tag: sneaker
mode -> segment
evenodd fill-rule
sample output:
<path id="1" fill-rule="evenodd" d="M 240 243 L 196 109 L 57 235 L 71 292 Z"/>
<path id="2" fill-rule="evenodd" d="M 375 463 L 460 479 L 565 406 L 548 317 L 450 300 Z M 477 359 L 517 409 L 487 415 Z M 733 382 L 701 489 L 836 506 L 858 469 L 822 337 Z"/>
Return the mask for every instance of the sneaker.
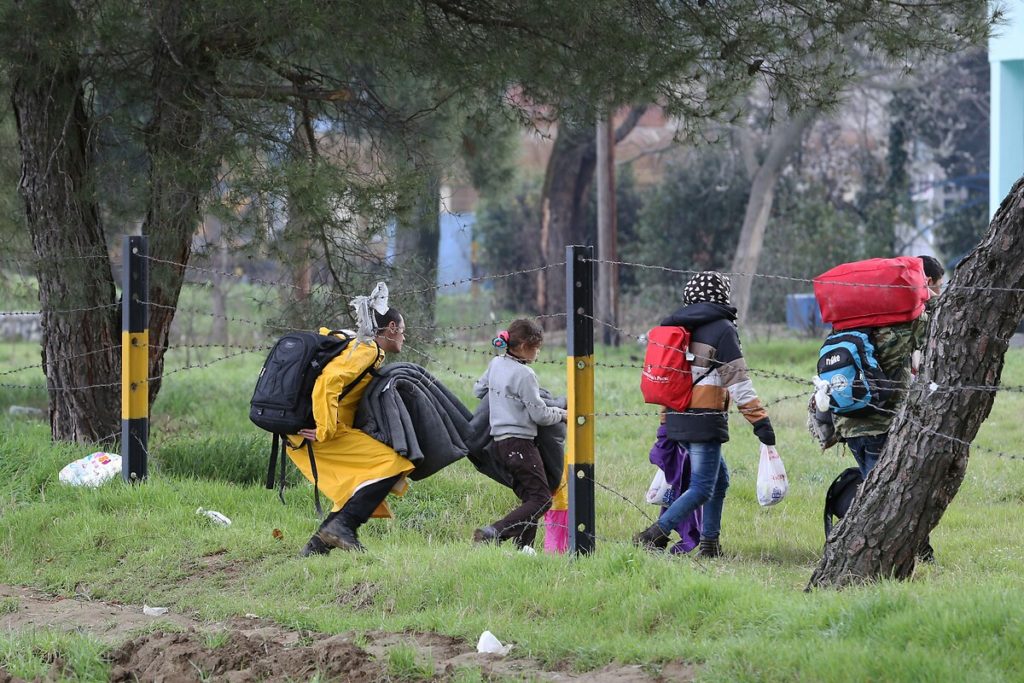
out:
<path id="1" fill-rule="evenodd" d="M 697 557 L 706 558 L 720 557 L 722 553 L 721 547 L 718 538 L 708 539 L 710 538 L 701 537 Z"/>
<path id="2" fill-rule="evenodd" d="M 317 535 L 323 543 L 329 546 L 345 550 L 362 552 L 366 549 L 359 541 L 355 529 L 350 528 L 339 516 L 330 520 L 321 527 Z"/>
<path id="3" fill-rule="evenodd" d="M 495 527 L 489 525 L 484 527 L 475 529 L 473 536 L 473 542 L 478 544 L 485 543 L 495 543 L 499 541 L 499 535 Z"/>
<path id="4" fill-rule="evenodd" d="M 332 550 L 332 546 L 325 543 L 318 535 L 313 535 L 300 552 L 300 557 L 307 557 L 321 555 L 326 555 Z"/>
<path id="5" fill-rule="evenodd" d="M 656 522 L 643 531 L 635 535 L 633 539 L 633 544 L 649 550 L 665 550 L 670 539 L 669 535 L 665 533 Z"/>

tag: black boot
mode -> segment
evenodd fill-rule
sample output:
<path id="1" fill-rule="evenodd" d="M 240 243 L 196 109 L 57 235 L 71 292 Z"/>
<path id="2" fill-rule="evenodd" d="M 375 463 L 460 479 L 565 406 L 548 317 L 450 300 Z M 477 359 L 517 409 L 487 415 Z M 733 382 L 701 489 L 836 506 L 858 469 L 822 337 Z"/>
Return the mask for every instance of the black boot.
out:
<path id="1" fill-rule="evenodd" d="M 386 497 L 394 484 L 400 479 L 400 474 L 365 485 L 356 491 L 340 510 L 329 515 L 318 531 L 318 535 L 327 545 L 345 550 L 362 552 L 366 549 L 358 540 L 357 529 L 370 518 L 373 512 Z"/>
<path id="2" fill-rule="evenodd" d="M 933 547 L 930 544 L 930 539 L 926 539 L 916 551 L 916 560 L 921 563 L 934 564 L 935 562 L 935 555 Z"/>
<path id="3" fill-rule="evenodd" d="M 499 534 L 495 527 L 488 525 L 475 530 L 473 534 L 473 542 L 478 544 L 487 543 L 500 543 Z"/>
<path id="4" fill-rule="evenodd" d="M 329 519 L 320 529 L 317 535 L 322 542 L 329 546 L 345 550 L 362 552 L 366 548 L 358 541 L 356 529 L 351 526 L 344 515 L 338 515 L 332 519 Z"/>
<path id="5" fill-rule="evenodd" d="M 665 533 L 656 522 L 643 531 L 635 535 L 633 539 L 634 544 L 649 550 L 665 550 L 669 541 L 669 535 Z"/>
<path id="6" fill-rule="evenodd" d="M 697 556 L 703 558 L 710 558 L 722 556 L 722 552 L 718 537 L 711 539 L 712 538 L 701 537 L 700 540 Z"/>
<path id="7" fill-rule="evenodd" d="M 313 535 L 300 552 L 300 557 L 305 557 L 321 555 L 327 555 L 333 547 L 327 544 L 317 535 Z"/>

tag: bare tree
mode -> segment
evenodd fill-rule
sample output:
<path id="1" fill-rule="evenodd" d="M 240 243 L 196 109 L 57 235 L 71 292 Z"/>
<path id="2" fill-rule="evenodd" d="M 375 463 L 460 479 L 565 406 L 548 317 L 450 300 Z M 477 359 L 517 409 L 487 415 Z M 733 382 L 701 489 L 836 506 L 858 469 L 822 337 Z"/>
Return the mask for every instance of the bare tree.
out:
<path id="1" fill-rule="evenodd" d="M 562 123 L 559 128 L 558 135 L 546 168 L 542 193 L 540 237 L 543 261 L 549 264 L 563 261 L 566 244 L 584 244 L 587 240 L 585 221 L 585 202 L 598 157 L 593 125 L 579 126 Z M 538 282 L 536 308 L 539 313 L 550 312 L 564 300 L 564 274 L 544 269 L 537 273 Z M 621 142 L 635 127 L 647 108 L 643 105 L 632 107 L 614 132 L 614 143 Z M 564 323 L 563 319 L 554 318 L 549 320 Z"/>
<path id="2" fill-rule="evenodd" d="M 740 146 L 751 183 L 751 187 L 743 222 L 732 267 L 733 272 L 742 274 L 733 278 L 732 299 L 737 308 L 738 319 L 742 321 L 746 319 L 750 304 L 753 276 L 759 266 L 766 231 L 770 218 L 778 181 L 789 157 L 799 146 L 804 132 L 813 122 L 817 113 L 815 109 L 806 109 L 797 113 L 772 132 L 763 161 L 757 162 L 751 131 L 745 128 L 737 129 Z"/>

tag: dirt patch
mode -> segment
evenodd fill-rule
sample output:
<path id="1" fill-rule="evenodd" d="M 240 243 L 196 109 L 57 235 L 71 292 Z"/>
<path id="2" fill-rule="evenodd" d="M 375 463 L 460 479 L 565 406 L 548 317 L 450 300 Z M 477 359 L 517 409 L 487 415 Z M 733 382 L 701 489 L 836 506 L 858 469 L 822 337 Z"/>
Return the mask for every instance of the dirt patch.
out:
<path id="1" fill-rule="evenodd" d="M 0 668 L 0 683 L 26 683 L 23 679 L 12 676 L 5 670 L 2 668 Z"/>
<path id="2" fill-rule="evenodd" d="M 478 654 L 474 643 L 435 633 L 409 632 L 400 633 L 378 632 L 332 635 L 283 628 L 268 620 L 252 617 L 234 618 L 225 622 L 203 623 L 172 612 L 156 617 L 143 614 L 143 607 L 72 598 L 55 598 L 28 588 L 0 586 L 0 597 L 16 602 L 18 608 L 0 615 L 0 629 L 13 631 L 37 628 L 55 628 L 84 631 L 110 645 L 111 681 L 220 681 L 238 683 L 260 680 L 329 680 L 361 682 L 387 680 L 450 681 L 469 671 L 478 672 L 483 680 L 592 681 L 599 683 L 645 683 L 693 680 L 697 670 L 683 662 L 666 664 L 659 675 L 652 675 L 637 665 L 613 665 L 583 674 L 564 670 L 545 670 L 538 661 L 518 657 Z M 356 585 L 337 601 L 351 608 L 361 608 L 379 589 L 370 583 Z M 0 683 L 17 681 L 0 668 Z"/>
<path id="3" fill-rule="evenodd" d="M 111 682 L 155 681 L 228 681 L 234 683 L 271 680 L 308 680 L 316 675 L 322 680 L 339 680 L 360 683 L 383 680 L 386 676 L 386 668 L 345 636 L 324 637 L 309 645 L 283 645 L 277 641 L 235 631 L 228 631 L 223 639 L 194 632 L 170 633 L 159 632 L 136 638 L 113 651 L 110 656 L 112 665 Z"/>

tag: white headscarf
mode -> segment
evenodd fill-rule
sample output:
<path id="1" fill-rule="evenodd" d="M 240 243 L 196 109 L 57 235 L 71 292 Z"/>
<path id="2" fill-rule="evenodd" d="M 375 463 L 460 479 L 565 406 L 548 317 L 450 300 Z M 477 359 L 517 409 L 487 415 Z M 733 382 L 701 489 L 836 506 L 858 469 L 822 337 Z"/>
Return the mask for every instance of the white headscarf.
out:
<path id="1" fill-rule="evenodd" d="M 369 296 L 358 296 L 351 300 L 349 304 L 355 311 L 357 322 L 357 337 L 367 342 L 375 336 L 377 329 L 375 318 L 373 314 L 374 310 L 383 316 L 389 309 L 388 299 L 389 295 L 388 288 L 384 282 L 378 282 Z"/>

